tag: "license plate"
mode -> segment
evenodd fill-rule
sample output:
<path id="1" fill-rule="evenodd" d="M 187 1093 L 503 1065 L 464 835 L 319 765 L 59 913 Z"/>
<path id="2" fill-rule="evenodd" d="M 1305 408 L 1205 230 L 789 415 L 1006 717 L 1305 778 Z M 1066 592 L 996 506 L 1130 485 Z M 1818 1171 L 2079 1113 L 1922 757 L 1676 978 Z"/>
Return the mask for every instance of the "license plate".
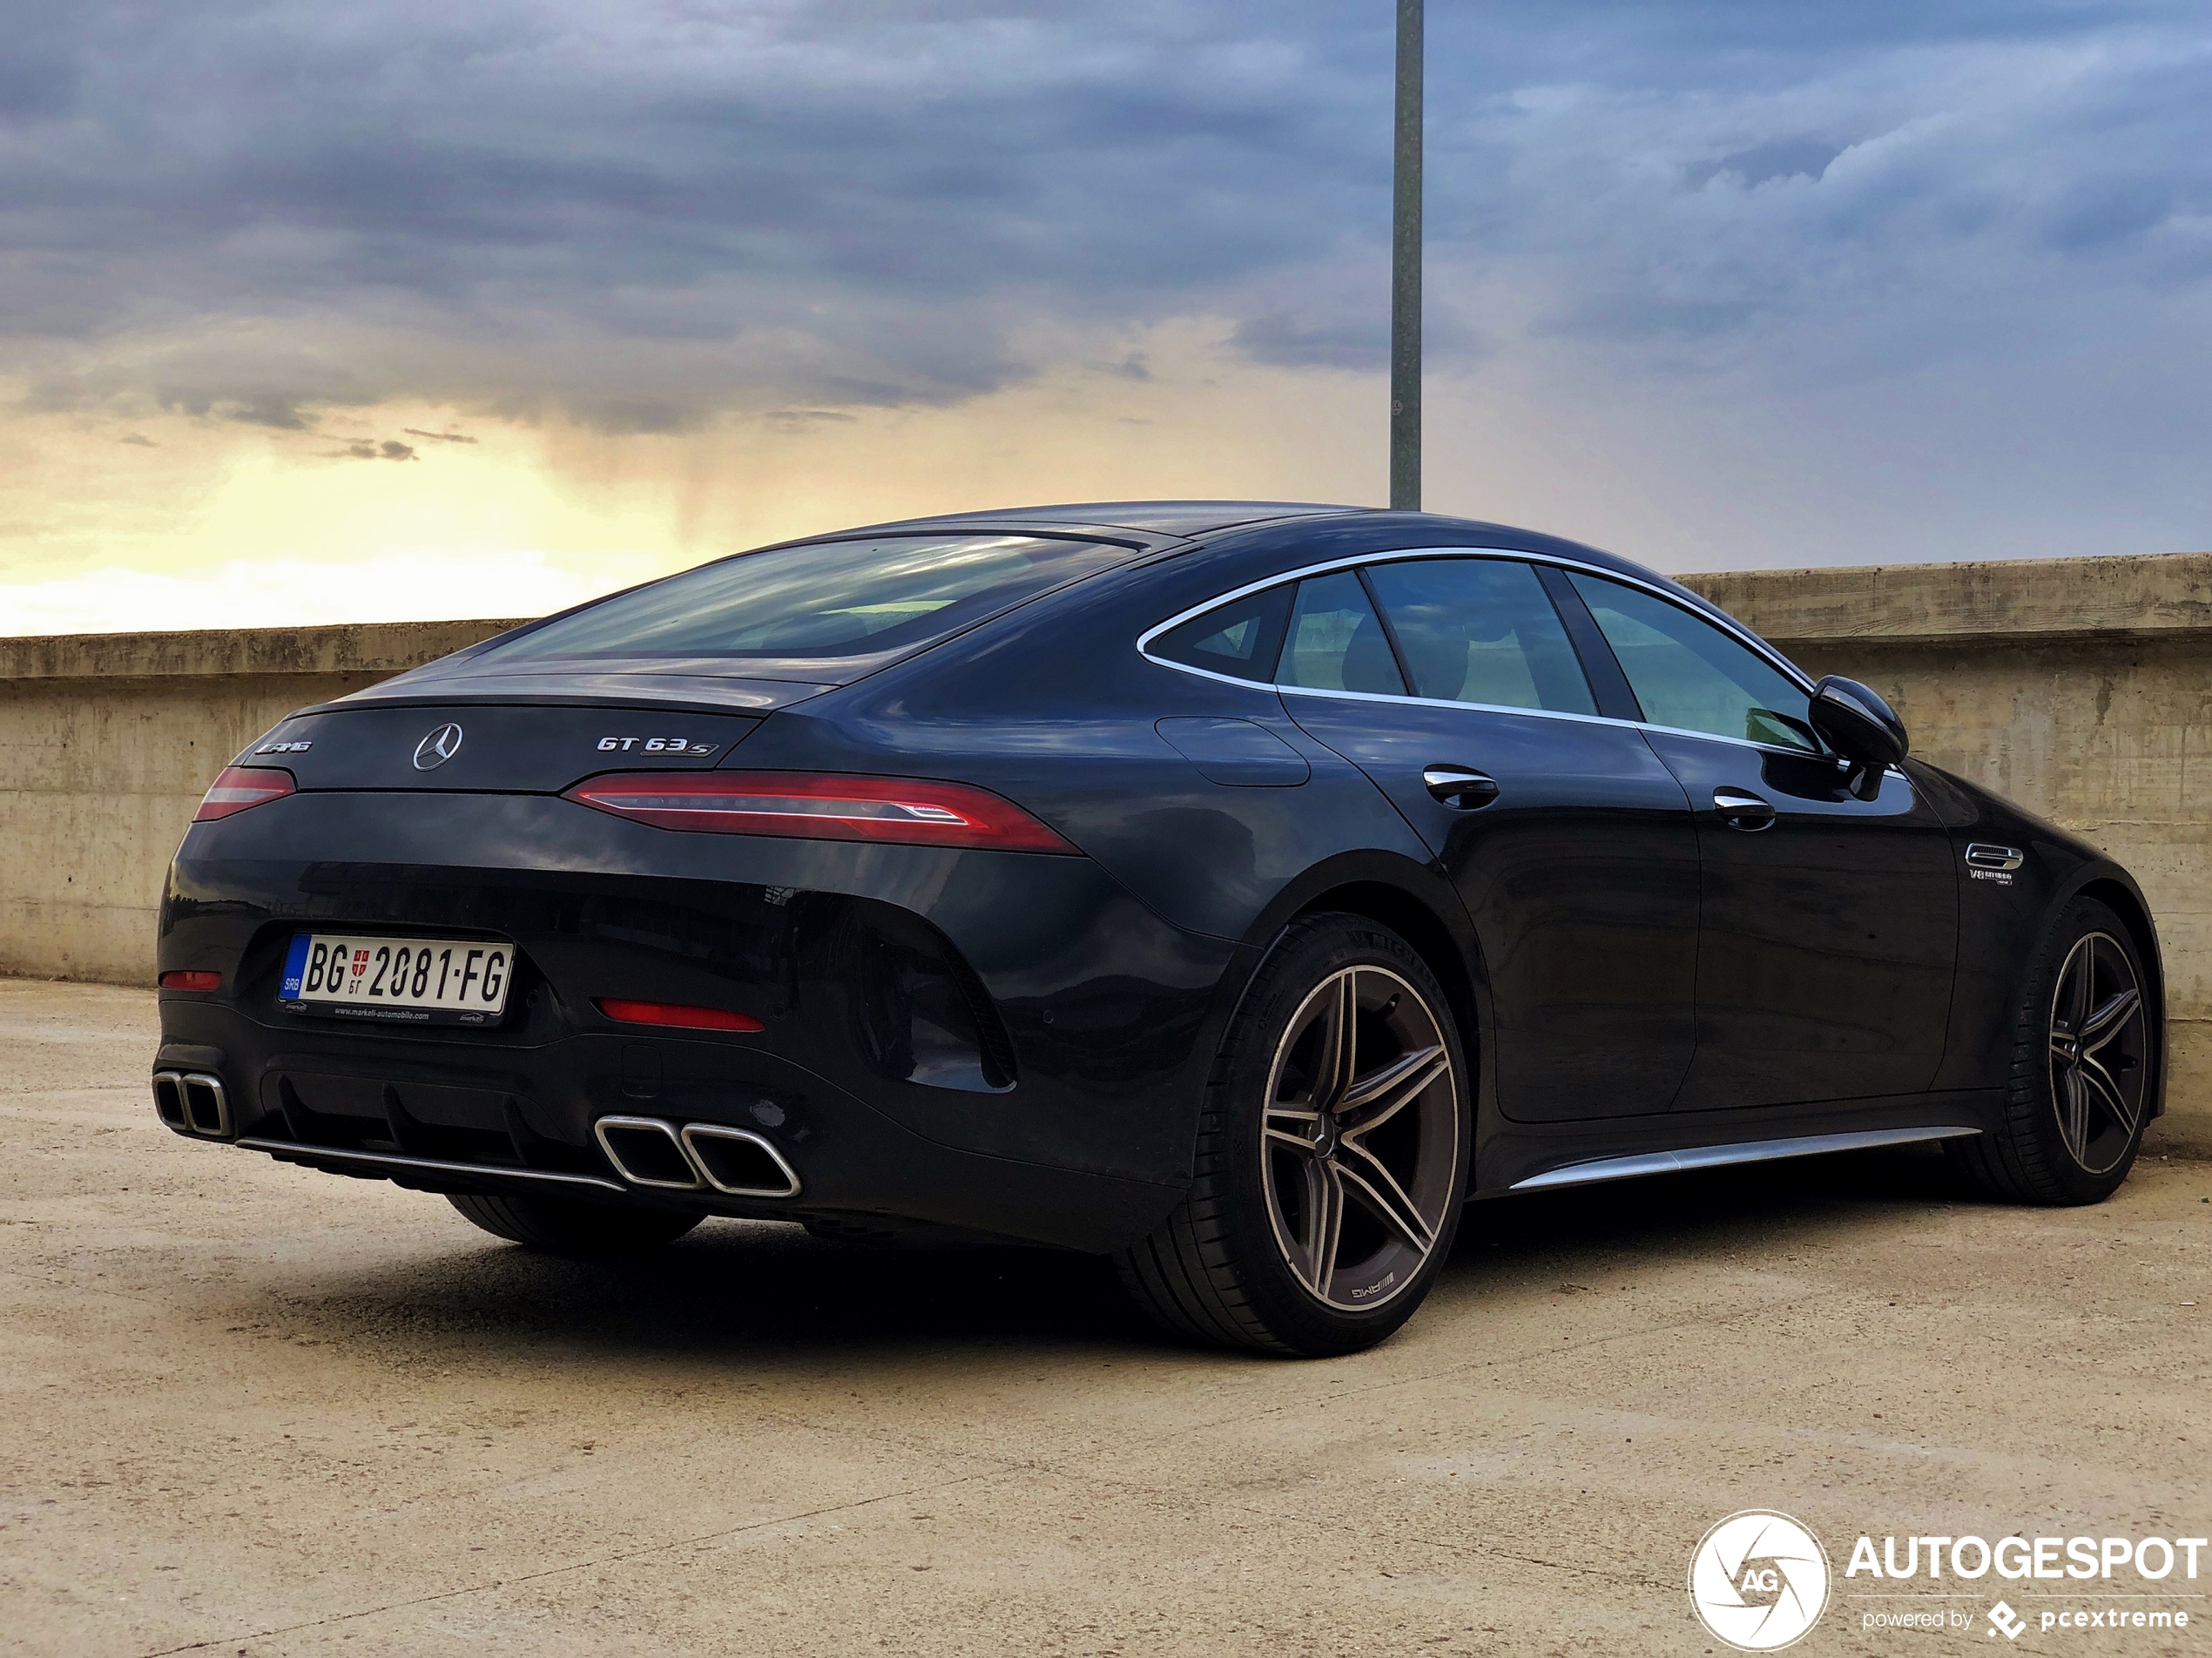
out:
<path id="1" fill-rule="evenodd" d="M 512 947 L 483 941 L 384 938 L 295 933 L 287 956 L 277 1000 L 287 1009 L 353 1018 L 416 1023 L 488 1024 L 502 1012 L 511 979 Z"/>

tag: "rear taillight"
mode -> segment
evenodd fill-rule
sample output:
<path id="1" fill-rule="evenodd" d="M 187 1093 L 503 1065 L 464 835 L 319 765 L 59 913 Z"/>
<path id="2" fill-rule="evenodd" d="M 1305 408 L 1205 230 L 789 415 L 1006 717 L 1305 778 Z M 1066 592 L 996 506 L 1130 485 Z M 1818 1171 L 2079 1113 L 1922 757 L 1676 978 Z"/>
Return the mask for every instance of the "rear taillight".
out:
<path id="1" fill-rule="evenodd" d="M 232 766 L 224 771 L 207 792 L 194 818 L 195 823 L 219 819 L 296 792 L 293 774 L 281 769 Z"/>
<path id="2" fill-rule="evenodd" d="M 765 1028 L 760 1021 L 732 1011 L 693 1006 L 603 998 L 594 1003 L 607 1018 L 618 1022 L 669 1028 L 755 1033 Z"/>
<path id="3" fill-rule="evenodd" d="M 732 772 L 704 774 L 633 773 L 597 777 L 568 791 L 565 798 L 613 814 L 671 830 L 1072 854 L 1077 850 L 1048 826 L 1001 796 L 976 787 L 935 781 L 796 772 Z"/>
<path id="4" fill-rule="evenodd" d="M 221 982 L 220 972 L 204 970 L 173 970 L 159 974 L 158 982 L 160 989 L 197 992 L 211 992 L 219 989 Z"/>

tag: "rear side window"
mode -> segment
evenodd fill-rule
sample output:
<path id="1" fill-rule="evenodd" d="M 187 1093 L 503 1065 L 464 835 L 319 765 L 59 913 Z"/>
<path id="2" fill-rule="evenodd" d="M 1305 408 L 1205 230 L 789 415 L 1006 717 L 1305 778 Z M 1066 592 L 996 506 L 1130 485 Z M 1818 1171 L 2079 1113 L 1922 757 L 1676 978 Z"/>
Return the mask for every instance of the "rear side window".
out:
<path id="1" fill-rule="evenodd" d="M 1166 660 L 1232 677 L 1264 683 L 1272 682 L 1291 604 L 1291 590 L 1287 585 L 1254 595 L 1213 610 L 1153 639 L 1146 647 L 1150 654 Z"/>
<path id="2" fill-rule="evenodd" d="M 1406 690 L 1388 639 L 1358 576 L 1350 570 L 1300 582 L 1277 677 L 1279 684 L 1312 689 L 1402 695 Z"/>
<path id="3" fill-rule="evenodd" d="M 1617 583 L 1570 572 L 1569 577 L 1611 647 L 1648 720 L 1654 724 L 1789 748 L 1822 751 L 1809 724 L 1809 697 L 1776 667 L 1716 626 L 1659 597 Z"/>
<path id="4" fill-rule="evenodd" d="M 770 549 L 712 563 L 604 601 L 483 653 L 501 662 L 548 659 L 730 658 L 824 666 L 840 658 L 879 657 L 924 646 L 1049 589 L 1133 556 L 1128 547 L 1070 539 L 971 536 L 840 540 Z"/>
<path id="5" fill-rule="evenodd" d="M 1534 570 L 1526 564 L 1495 559 L 1448 558 L 1409 561 L 1371 566 L 1368 575 L 1377 597 L 1394 631 L 1417 697 L 1428 698 L 1588 714 L 1598 710 L 1560 617 Z"/>

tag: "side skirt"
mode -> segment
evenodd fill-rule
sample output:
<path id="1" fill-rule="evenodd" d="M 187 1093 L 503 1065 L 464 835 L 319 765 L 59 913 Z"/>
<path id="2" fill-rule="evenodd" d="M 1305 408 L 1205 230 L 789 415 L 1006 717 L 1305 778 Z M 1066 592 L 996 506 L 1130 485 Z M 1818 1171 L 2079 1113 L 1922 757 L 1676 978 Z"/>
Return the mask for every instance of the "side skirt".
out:
<path id="1" fill-rule="evenodd" d="M 1959 1126 L 1931 1126 L 1834 1133 L 1692 1148 L 1574 1163 L 1520 1180 L 1504 1190 L 1520 1192 L 1586 1185 L 1647 1176 L 1897 1145 L 1927 1142 L 1979 1135 L 1982 1129 Z"/>

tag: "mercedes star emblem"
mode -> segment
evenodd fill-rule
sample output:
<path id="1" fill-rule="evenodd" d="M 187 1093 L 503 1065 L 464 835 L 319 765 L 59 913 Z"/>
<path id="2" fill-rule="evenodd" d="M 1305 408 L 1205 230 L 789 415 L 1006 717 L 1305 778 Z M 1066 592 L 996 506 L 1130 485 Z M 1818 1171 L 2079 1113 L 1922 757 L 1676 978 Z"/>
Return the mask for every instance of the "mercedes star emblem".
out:
<path id="1" fill-rule="evenodd" d="M 452 758 L 462 745 L 464 733 L 459 724 L 449 723 L 427 734 L 416 746 L 412 758 L 415 769 L 426 772 L 435 768 Z"/>

